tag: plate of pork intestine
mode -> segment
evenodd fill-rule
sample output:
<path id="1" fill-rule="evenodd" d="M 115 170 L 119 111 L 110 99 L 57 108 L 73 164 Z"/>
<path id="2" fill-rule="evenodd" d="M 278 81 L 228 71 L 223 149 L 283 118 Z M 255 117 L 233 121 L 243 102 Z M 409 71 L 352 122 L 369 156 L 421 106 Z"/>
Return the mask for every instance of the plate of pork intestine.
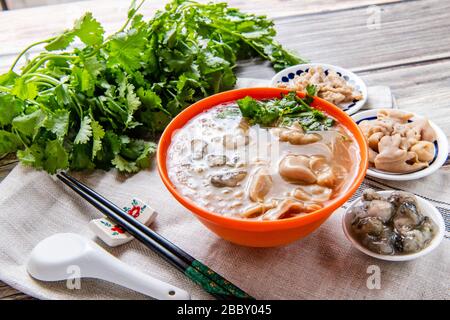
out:
<path id="1" fill-rule="evenodd" d="M 298 64 L 287 68 L 277 73 L 271 80 L 271 86 L 291 89 L 298 91 L 305 92 L 307 85 L 315 85 L 317 89 L 317 96 L 337 106 L 350 115 L 354 114 L 363 107 L 367 100 L 368 94 L 366 85 L 362 79 L 351 71 L 337 66 L 321 63 Z"/>
<path id="2" fill-rule="evenodd" d="M 448 156 L 448 140 L 443 131 L 434 123 L 425 117 L 410 112 L 394 109 L 374 109 L 361 112 L 352 116 L 362 131 L 367 141 L 369 149 L 369 168 L 366 175 L 383 179 L 401 181 L 418 179 L 429 175 L 435 172 L 445 163 Z"/>

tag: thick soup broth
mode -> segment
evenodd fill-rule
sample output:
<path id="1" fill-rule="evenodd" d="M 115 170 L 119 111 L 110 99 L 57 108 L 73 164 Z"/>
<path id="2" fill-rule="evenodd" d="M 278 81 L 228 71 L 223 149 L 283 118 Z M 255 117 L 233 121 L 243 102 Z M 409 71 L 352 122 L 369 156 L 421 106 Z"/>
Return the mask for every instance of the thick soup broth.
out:
<path id="1" fill-rule="evenodd" d="M 222 215 L 240 218 L 262 220 L 275 220 L 310 213 L 320 209 L 346 189 L 356 175 L 359 158 L 358 148 L 349 132 L 342 126 L 337 123 L 328 131 L 304 132 L 300 126 L 293 125 L 281 127 L 263 127 L 257 124 L 251 125 L 242 116 L 239 109 L 235 103 L 227 103 L 209 109 L 192 119 L 172 137 L 172 142 L 168 151 L 167 166 L 170 179 L 181 193 L 201 207 Z"/>

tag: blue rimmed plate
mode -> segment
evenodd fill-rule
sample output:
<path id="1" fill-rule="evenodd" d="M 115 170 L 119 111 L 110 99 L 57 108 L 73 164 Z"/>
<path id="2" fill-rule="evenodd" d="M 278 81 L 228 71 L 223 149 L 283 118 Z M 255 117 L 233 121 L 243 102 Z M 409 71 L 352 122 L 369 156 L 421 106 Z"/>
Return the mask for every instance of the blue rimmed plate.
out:
<path id="1" fill-rule="evenodd" d="M 355 100 L 349 103 L 345 103 L 337 106 L 350 115 L 353 114 L 360 110 L 367 100 L 368 95 L 367 91 L 367 87 L 361 78 L 352 72 L 340 67 L 327 64 L 319 63 L 310 63 L 308 64 L 301 64 L 290 67 L 283 70 L 278 73 L 272 78 L 271 82 L 271 86 L 277 87 L 280 83 L 283 84 L 288 84 L 292 82 L 296 75 L 300 75 L 305 72 L 308 72 L 311 67 L 321 66 L 326 74 L 329 70 L 333 70 L 341 77 L 357 90 L 361 92 L 363 99 L 361 100 Z"/>
<path id="2" fill-rule="evenodd" d="M 435 142 L 435 154 L 433 159 L 428 167 L 421 170 L 409 173 L 392 173 L 369 167 L 366 175 L 387 180 L 400 181 L 415 180 L 432 174 L 445 164 L 448 156 L 448 140 L 444 132 L 433 122 L 429 120 L 431 126 L 434 130 L 437 138 Z M 372 120 L 376 119 L 378 110 L 377 109 L 373 109 L 357 113 L 351 117 L 358 124 L 365 120 Z M 418 118 L 424 118 L 416 114 L 412 113 L 414 117 L 410 120 L 413 121 Z M 404 113 L 411 113 L 406 111 Z"/>

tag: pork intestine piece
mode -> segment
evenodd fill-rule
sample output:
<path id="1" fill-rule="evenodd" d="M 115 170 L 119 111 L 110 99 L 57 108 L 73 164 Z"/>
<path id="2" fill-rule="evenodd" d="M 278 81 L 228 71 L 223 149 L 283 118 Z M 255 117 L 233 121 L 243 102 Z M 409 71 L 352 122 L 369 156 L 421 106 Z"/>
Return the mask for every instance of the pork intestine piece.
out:
<path id="1" fill-rule="evenodd" d="M 287 180 L 297 183 L 310 184 L 314 184 L 317 180 L 316 176 L 310 167 L 310 158 L 306 156 L 300 155 L 286 155 L 281 161 L 279 165 L 279 172 L 281 176 Z"/>
<path id="2" fill-rule="evenodd" d="M 268 203 L 261 203 L 246 209 L 244 212 L 240 213 L 241 218 L 249 218 L 262 215 L 263 214 L 269 210 L 274 208 L 278 205 L 276 201 L 272 201 Z"/>
<path id="3" fill-rule="evenodd" d="M 321 92 L 319 93 L 319 97 L 323 98 L 323 99 L 332 103 L 336 105 L 338 105 L 342 103 L 346 100 L 346 96 L 343 94 L 338 92 L 334 92 L 327 90 L 323 92 Z"/>
<path id="4" fill-rule="evenodd" d="M 281 202 L 278 206 L 266 212 L 262 217 L 263 220 L 275 220 L 283 218 L 287 214 L 295 215 L 309 213 L 313 212 L 322 208 L 321 204 L 313 203 L 309 203 L 295 200 L 291 199 L 286 199 Z"/>
<path id="5" fill-rule="evenodd" d="M 419 162 L 417 158 L 417 154 L 400 148 L 400 145 L 402 141 L 401 136 L 397 134 L 393 136 L 384 136 L 379 143 L 379 154 L 375 157 L 374 162 L 376 168 L 385 171 L 399 173 L 407 173 L 419 170 L 428 166 L 428 162 Z"/>
<path id="6" fill-rule="evenodd" d="M 333 189 L 328 188 L 317 185 L 311 185 L 309 186 L 300 186 L 294 190 L 292 196 L 297 199 L 302 201 L 323 202 L 327 201 L 331 198 Z"/>
<path id="7" fill-rule="evenodd" d="M 319 134 L 313 133 L 303 133 L 299 131 L 295 130 L 288 130 L 286 129 L 281 131 L 279 137 L 280 141 L 287 142 L 294 145 L 303 145 L 317 142 L 321 140 L 322 138 Z"/>
<path id="8" fill-rule="evenodd" d="M 265 197 L 270 190 L 272 186 L 273 182 L 272 181 L 272 177 L 268 169 L 264 167 L 259 168 L 251 180 L 249 187 L 249 197 L 252 201 L 257 202 L 263 201 Z"/>
<path id="9" fill-rule="evenodd" d="M 410 113 L 407 113 L 403 111 L 392 109 L 382 109 L 377 112 L 377 119 L 380 120 L 384 120 L 384 119 L 388 120 L 392 120 L 399 123 L 407 123 L 414 115 Z"/>
<path id="10" fill-rule="evenodd" d="M 431 127 L 429 120 L 425 118 L 421 118 L 409 123 L 410 127 L 415 129 L 420 133 L 421 139 L 426 141 L 433 142 L 437 139 L 435 130 Z"/>
<path id="11" fill-rule="evenodd" d="M 435 152 L 435 148 L 434 143 L 427 141 L 420 141 L 411 147 L 411 151 L 417 154 L 418 160 L 422 162 L 429 162 L 433 160 Z"/>
<path id="12" fill-rule="evenodd" d="M 368 151 L 369 156 L 368 158 L 370 163 L 374 164 L 373 163 L 375 162 L 375 158 L 378 156 L 378 152 L 374 151 L 373 149 L 369 148 L 369 153 Z"/>
<path id="13" fill-rule="evenodd" d="M 305 133 L 301 125 L 296 122 L 294 122 L 290 127 L 286 128 L 274 128 L 271 132 L 276 136 L 278 136 L 280 141 L 284 142 L 288 142 L 294 145 L 301 145 L 313 143 L 317 142 L 322 140 L 322 135 L 315 133 Z"/>
<path id="14" fill-rule="evenodd" d="M 336 188 L 344 179 L 347 174 L 347 170 L 335 160 L 336 164 L 330 164 L 327 158 L 320 156 L 311 156 L 311 157 L 300 155 L 286 155 L 281 161 L 279 167 L 279 174 L 285 179 L 294 183 L 309 185 L 316 184 L 323 187 L 332 188 Z M 345 154 L 341 154 L 340 156 L 345 160 Z"/>
<path id="15" fill-rule="evenodd" d="M 310 168 L 315 174 L 317 178 L 317 184 L 323 187 L 331 188 L 335 188 L 340 181 L 346 173 L 345 168 L 343 172 L 340 166 L 330 165 L 324 157 L 318 156 L 314 156 L 310 158 Z"/>
<path id="16" fill-rule="evenodd" d="M 384 135 L 391 135 L 394 129 L 394 126 L 395 122 L 391 120 L 386 119 L 384 120 L 366 120 L 362 121 L 359 125 L 364 135 L 367 139 L 374 134 L 380 132 Z"/>
<path id="17" fill-rule="evenodd" d="M 376 132 L 372 134 L 368 139 L 369 148 L 370 148 L 376 152 L 378 152 L 378 145 L 381 139 L 381 138 L 385 136 L 385 133 L 381 132 Z"/>

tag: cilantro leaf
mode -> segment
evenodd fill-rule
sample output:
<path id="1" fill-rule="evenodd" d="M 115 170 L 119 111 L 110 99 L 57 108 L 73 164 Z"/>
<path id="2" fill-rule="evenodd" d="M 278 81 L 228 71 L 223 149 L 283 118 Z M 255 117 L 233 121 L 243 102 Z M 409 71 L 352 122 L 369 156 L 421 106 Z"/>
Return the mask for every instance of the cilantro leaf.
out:
<path id="1" fill-rule="evenodd" d="M 72 153 L 70 161 L 70 167 L 75 170 L 95 169 L 95 165 L 92 160 L 90 146 L 87 144 L 77 144 L 73 146 L 73 148 Z"/>
<path id="2" fill-rule="evenodd" d="M 0 130 L 0 155 L 10 154 L 8 153 L 16 152 L 20 145 L 20 141 L 15 134 L 9 132 L 4 130 Z"/>
<path id="3" fill-rule="evenodd" d="M 38 169 L 42 169 L 43 168 L 44 156 L 44 149 L 40 146 L 38 144 L 34 144 L 30 147 L 28 147 L 24 150 L 20 150 L 17 152 L 17 156 L 19 160 L 20 160 L 22 164 L 33 167 Z"/>
<path id="4" fill-rule="evenodd" d="M 105 136 L 105 132 L 103 128 L 97 121 L 93 120 L 91 123 L 93 140 L 92 155 L 92 159 L 94 159 L 99 151 L 102 149 L 102 140 Z"/>
<path id="5" fill-rule="evenodd" d="M 0 94 L 0 126 L 5 126 L 10 125 L 14 117 L 15 117 L 23 112 L 24 106 L 22 101 L 11 95 L 7 94 Z"/>
<path id="6" fill-rule="evenodd" d="M 80 124 L 80 128 L 77 135 L 76 136 L 74 142 L 76 144 L 83 144 L 88 143 L 92 135 L 91 118 L 87 116 L 85 116 L 82 120 Z"/>
<path id="7" fill-rule="evenodd" d="M 84 65 L 85 68 L 91 77 L 91 78 L 95 79 L 99 75 L 105 70 L 105 66 L 103 62 L 96 57 L 92 56 L 87 58 L 83 61 Z"/>
<path id="8" fill-rule="evenodd" d="M 39 129 L 43 126 L 46 120 L 46 116 L 42 110 L 38 109 L 32 113 L 15 117 L 12 122 L 12 127 L 23 134 L 29 137 L 34 137 L 37 133 Z"/>
<path id="9" fill-rule="evenodd" d="M 75 35 L 85 44 L 89 46 L 97 45 L 103 42 L 104 30 L 100 23 L 95 19 L 93 18 L 92 13 L 88 12 L 83 16 L 75 22 L 73 33 Z"/>
<path id="10" fill-rule="evenodd" d="M 74 33 L 70 30 L 66 31 L 54 39 L 45 46 L 45 49 L 49 51 L 63 50 L 67 48 L 73 41 L 75 37 Z"/>
<path id="11" fill-rule="evenodd" d="M 8 72 L 1 75 L 0 76 L 0 85 L 5 86 L 9 85 L 13 85 L 18 76 L 15 72 L 11 71 Z"/>
<path id="12" fill-rule="evenodd" d="M 32 82 L 30 82 L 26 83 L 24 78 L 19 78 L 15 81 L 14 86 L 11 91 L 12 94 L 23 100 L 29 99 L 30 100 L 34 99 L 37 95 L 38 93 L 38 89 L 36 85 Z"/>
<path id="13" fill-rule="evenodd" d="M 273 124 L 279 118 L 280 114 L 280 110 L 276 107 L 262 101 L 258 101 L 248 96 L 242 99 L 236 101 L 240 109 L 243 116 L 247 118 L 251 119 L 251 122 L 260 124 L 264 126 L 269 126 Z"/>
<path id="14" fill-rule="evenodd" d="M 162 101 L 160 97 L 154 92 L 151 90 L 145 90 L 142 87 L 138 89 L 137 94 L 140 100 L 146 108 L 155 109 L 161 109 L 162 107 L 161 103 Z"/>
<path id="15" fill-rule="evenodd" d="M 141 62 L 140 57 L 146 43 L 145 32 L 142 30 L 131 29 L 128 33 L 120 33 L 111 40 L 109 44 L 109 51 L 110 57 L 107 64 L 111 67 L 118 65 L 122 66 L 126 71 L 131 72 L 137 69 L 141 66 Z"/>
<path id="16" fill-rule="evenodd" d="M 135 162 L 126 160 L 122 156 L 118 155 L 117 154 L 111 162 L 119 171 L 124 172 L 130 173 L 134 173 L 139 171 L 139 167 L 137 166 Z"/>
<path id="17" fill-rule="evenodd" d="M 49 114 L 44 124 L 45 128 L 54 133 L 60 139 L 61 139 L 67 134 L 69 126 L 69 122 L 70 112 L 66 110 L 57 110 L 53 113 Z"/>
<path id="18" fill-rule="evenodd" d="M 136 160 L 136 163 L 138 167 L 142 169 L 149 168 L 151 165 L 151 161 L 152 157 L 156 152 L 156 144 L 152 142 L 146 142 L 145 145 L 144 149 L 141 153 Z"/>
<path id="19" fill-rule="evenodd" d="M 259 100 L 254 99 L 248 96 L 242 99 L 236 101 L 243 116 L 249 119 L 250 123 L 257 123 L 264 126 L 290 125 L 295 121 L 301 125 L 305 131 L 319 131 L 326 130 L 334 125 L 334 120 L 318 110 L 311 107 L 309 102 L 312 97 L 308 95 L 306 98 L 302 99 L 297 96 L 295 92 L 290 92 L 279 99 Z M 309 92 L 313 93 L 314 88 L 309 88 Z"/>
<path id="20" fill-rule="evenodd" d="M 52 174 L 55 173 L 59 169 L 65 169 L 69 167 L 68 155 L 66 151 L 59 140 L 48 141 L 45 148 L 45 158 L 43 162 L 43 169 Z"/>
<path id="21" fill-rule="evenodd" d="M 141 5 L 137 5 L 137 1 L 136 0 L 132 0 L 129 7 L 128 12 L 128 18 L 132 18 L 136 13 L 140 6 Z"/>

